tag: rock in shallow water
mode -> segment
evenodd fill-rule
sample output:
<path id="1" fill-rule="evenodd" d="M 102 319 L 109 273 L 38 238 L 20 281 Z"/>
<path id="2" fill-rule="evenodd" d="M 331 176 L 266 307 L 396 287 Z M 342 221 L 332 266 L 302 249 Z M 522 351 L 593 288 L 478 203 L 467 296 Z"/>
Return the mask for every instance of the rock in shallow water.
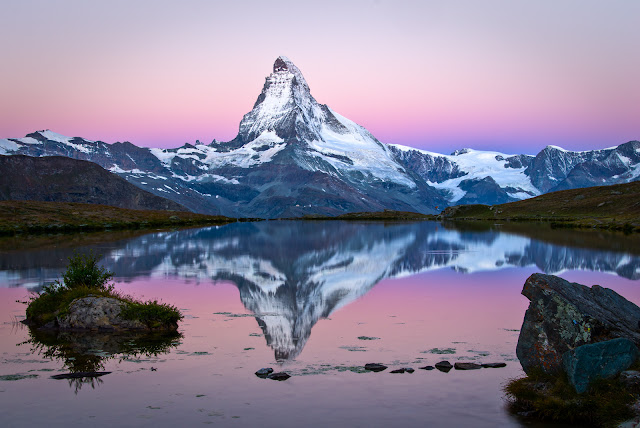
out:
<path id="1" fill-rule="evenodd" d="M 124 319 L 120 315 L 125 303 L 117 299 L 113 298 L 95 296 L 91 296 L 74 300 L 69 306 L 67 315 L 58 318 L 58 327 L 63 330 L 96 330 L 107 331 L 130 330 L 145 330 L 149 328 L 141 321 Z"/>
<path id="2" fill-rule="evenodd" d="M 387 366 L 377 363 L 368 363 L 363 367 L 367 370 L 377 372 L 383 371 L 388 368 L 387 367 Z"/>
<path id="3" fill-rule="evenodd" d="M 569 282 L 553 275 L 533 274 L 526 281 L 522 292 L 530 301 L 519 336 L 516 353 L 525 372 L 530 373 L 532 369 L 539 368 L 550 374 L 558 372 L 562 369 L 562 357 L 565 352 L 586 344 L 604 341 L 620 337 L 626 337 L 633 341 L 636 345 L 640 344 L 640 333 L 638 329 L 640 318 L 640 308 L 612 290 L 595 285 L 591 287 Z"/>
<path id="4" fill-rule="evenodd" d="M 273 368 L 262 368 L 255 372 L 256 377 L 257 376 L 263 378 L 265 378 L 274 371 Z"/>
<path id="5" fill-rule="evenodd" d="M 284 381 L 290 378 L 291 376 L 285 372 L 279 372 L 275 373 L 272 373 L 267 376 L 268 380 L 269 379 L 280 381 Z"/>
<path id="6" fill-rule="evenodd" d="M 507 364 L 503 362 L 499 363 L 484 363 L 480 365 L 484 368 L 499 368 L 506 367 Z"/>
<path id="7" fill-rule="evenodd" d="M 470 362 L 455 362 L 454 366 L 456 370 L 473 370 L 480 369 L 483 367 L 479 364 L 478 364 Z"/>
<path id="8" fill-rule="evenodd" d="M 592 381 L 598 378 L 611 378 L 630 367 L 638 357 L 638 348 L 631 340 L 623 338 L 615 339 L 581 346 L 567 352 L 563 356 L 563 365 L 569 380 L 579 394 L 586 391 Z"/>
<path id="9" fill-rule="evenodd" d="M 419 367 L 419 369 L 426 370 L 431 371 L 429 370 L 434 370 L 435 368 L 434 366 L 428 365 L 427 366 Z"/>
<path id="10" fill-rule="evenodd" d="M 435 364 L 435 368 L 445 373 L 450 371 L 453 367 L 453 366 L 449 361 L 443 360 L 445 361 L 441 361 Z"/>
<path id="11" fill-rule="evenodd" d="M 413 373 L 415 370 L 412 368 L 399 368 L 401 369 L 396 369 L 389 372 L 391 373 Z"/>

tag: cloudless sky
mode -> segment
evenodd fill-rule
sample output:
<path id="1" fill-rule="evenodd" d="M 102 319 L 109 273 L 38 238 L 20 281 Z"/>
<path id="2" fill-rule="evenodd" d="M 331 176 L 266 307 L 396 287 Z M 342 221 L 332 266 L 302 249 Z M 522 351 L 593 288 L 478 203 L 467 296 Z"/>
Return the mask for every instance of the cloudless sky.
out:
<path id="1" fill-rule="evenodd" d="M 640 137 L 640 0 L 439 1 L 363 0 L 339 1 L 174 1 L 0 0 L 0 138 L 19 137 L 45 127 L 61 134 L 109 142 L 126 141 L 149 147 L 176 147 L 188 142 L 233 139 L 243 114 L 250 111 L 277 56 L 286 55 L 301 69 L 316 100 L 369 129 L 379 140 L 448 153 L 458 148 L 495 149 L 512 153 L 536 153 L 550 143 L 575 150 L 609 147 Z"/>

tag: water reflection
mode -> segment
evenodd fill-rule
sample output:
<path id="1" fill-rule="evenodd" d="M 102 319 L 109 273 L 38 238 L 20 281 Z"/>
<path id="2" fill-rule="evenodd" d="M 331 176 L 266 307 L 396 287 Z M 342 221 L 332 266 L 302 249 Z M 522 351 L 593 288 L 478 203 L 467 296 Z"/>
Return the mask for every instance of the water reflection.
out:
<path id="1" fill-rule="evenodd" d="M 142 276 L 186 278 L 196 280 L 229 280 L 237 285 L 243 305 L 253 313 L 278 361 L 293 359 L 300 353 L 317 321 L 366 293 L 382 279 L 410 275 L 428 270 L 450 268 L 463 273 L 518 267 L 536 266 L 540 271 L 553 274 L 567 270 L 588 270 L 614 273 L 629 279 L 640 279 L 640 259 L 636 237 L 621 237 L 598 233 L 519 228 L 509 231 L 495 229 L 473 230 L 450 228 L 431 222 L 399 224 L 337 222 L 299 222 L 272 221 L 255 223 L 239 223 L 220 227 L 153 233 L 107 243 L 92 243 L 83 247 L 81 251 L 92 249 L 105 255 L 102 263 L 124 281 Z M 70 246 L 34 251 L 15 251 L 0 253 L 0 282 L 11 285 L 37 285 L 57 276 L 74 248 Z"/>
<path id="2" fill-rule="evenodd" d="M 94 388 L 102 383 L 101 375 L 107 361 L 115 358 L 128 359 L 144 357 L 148 358 L 167 353 L 180 344 L 181 334 L 177 332 L 147 333 L 143 332 L 105 333 L 99 332 L 57 331 L 30 329 L 28 340 L 21 345 L 31 345 L 31 352 L 63 363 L 63 369 L 68 370 L 66 376 L 70 386 L 77 392 L 84 386 L 89 385 Z"/>

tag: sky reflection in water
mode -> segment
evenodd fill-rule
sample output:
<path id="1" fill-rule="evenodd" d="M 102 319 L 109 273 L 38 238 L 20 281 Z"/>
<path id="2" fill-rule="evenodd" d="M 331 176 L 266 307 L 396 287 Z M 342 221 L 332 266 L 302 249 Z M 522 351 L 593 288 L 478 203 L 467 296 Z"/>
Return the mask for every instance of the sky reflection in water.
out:
<path id="1" fill-rule="evenodd" d="M 514 354 L 517 337 L 528 301 L 519 294 L 525 279 L 533 272 L 544 271 L 586 284 L 600 283 L 639 303 L 640 258 L 634 237 L 541 229 L 501 232 L 497 230 L 454 230 L 429 222 L 393 225 L 334 222 L 262 222 L 192 230 L 154 233 L 99 244 L 86 237 L 50 245 L 45 240 L 24 244 L 32 248 L 0 251 L 2 320 L 2 375 L 38 375 L 15 381 L 0 382 L 0 390 L 12 405 L 6 419 L 17 426 L 33 421 L 64 422 L 70 411 L 62 403 L 79 406 L 78 421 L 106 426 L 122 417 L 151 424 L 212 422 L 225 425 L 319 425 L 334 424 L 468 426 L 520 425 L 504 411 L 500 384 L 522 372 Z M 65 384 L 47 377 L 60 371 L 67 362 L 32 353 L 28 345 L 15 345 L 28 339 L 28 330 L 11 324 L 12 316 L 23 316 L 24 306 L 13 302 L 26 296 L 25 286 L 33 288 L 56 277 L 79 242 L 78 250 L 104 253 L 103 264 L 116 273 L 119 289 L 142 298 L 159 298 L 183 308 L 187 317 L 180 329 L 180 343 L 165 354 L 128 358 L 126 349 L 92 349 L 93 354 L 108 356 L 102 364 L 109 373 L 95 389 L 82 389 L 71 402 Z M 418 370 L 415 374 L 357 373 L 366 362 L 384 362 L 394 368 L 408 366 L 415 368 L 444 359 L 484 362 L 507 361 L 507 368 L 443 374 Z M 252 372 L 268 365 L 295 375 L 284 383 L 255 378 Z M 288 410 L 284 422 L 281 413 L 284 404 Z M 90 403 L 103 399 L 103 407 Z M 550 237 L 553 242 L 530 238 Z"/>

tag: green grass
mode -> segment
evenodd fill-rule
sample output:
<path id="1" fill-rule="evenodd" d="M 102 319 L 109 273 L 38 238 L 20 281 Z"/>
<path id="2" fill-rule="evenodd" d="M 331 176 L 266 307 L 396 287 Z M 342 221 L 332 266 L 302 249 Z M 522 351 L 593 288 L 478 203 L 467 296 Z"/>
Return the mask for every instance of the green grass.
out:
<path id="1" fill-rule="evenodd" d="M 110 282 L 113 277 L 113 273 L 98 265 L 99 258 L 92 253 L 86 255 L 76 254 L 69 258 L 69 264 L 61 279 L 45 286 L 41 292 L 36 294 L 27 302 L 26 319 L 29 324 L 35 327 L 41 327 L 53 322 L 59 317 L 63 317 L 68 313 L 70 305 L 74 300 L 90 296 L 108 297 L 118 299 L 125 304 L 121 312 L 122 318 L 141 321 L 150 329 L 177 329 L 177 323 L 184 318 L 180 311 L 173 305 L 152 300 L 142 302 L 116 291 Z"/>
<path id="2" fill-rule="evenodd" d="M 624 184 L 567 190 L 549 193 L 533 198 L 515 202 L 493 206 L 481 205 L 469 205 L 446 208 L 441 215 L 442 220 L 473 220 L 539 222 L 546 222 L 557 228 L 597 228 L 619 230 L 626 233 L 640 232 L 640 182 L 633 182 Z"/>
<path id="3" fill-rule="evenodd" d="M 525 414 L 531 418 L 551 422 L 602 427 L 613 427 L 635 416 L 630 407 L 638 398 L 635 390 L 631 391 L 617 378 L 596 380 L 585 394 L 577 394 L 565 375 L 552 376 L 539 372 L 511 381 L 503 388 L 508 398 L 510 411 L 517 414 Z"/>
<path id="4" fill-rule="evenodd" d="M 30 201 L 0 201 L 0 235 L 56 233 L 64 233 L 84 231 L 139 229 L 198 226 L 213 224 L 224 224 L 237 221 L 239 219 L 185 212 L 142 210 L 134 210 L 96 204 Z"/>

